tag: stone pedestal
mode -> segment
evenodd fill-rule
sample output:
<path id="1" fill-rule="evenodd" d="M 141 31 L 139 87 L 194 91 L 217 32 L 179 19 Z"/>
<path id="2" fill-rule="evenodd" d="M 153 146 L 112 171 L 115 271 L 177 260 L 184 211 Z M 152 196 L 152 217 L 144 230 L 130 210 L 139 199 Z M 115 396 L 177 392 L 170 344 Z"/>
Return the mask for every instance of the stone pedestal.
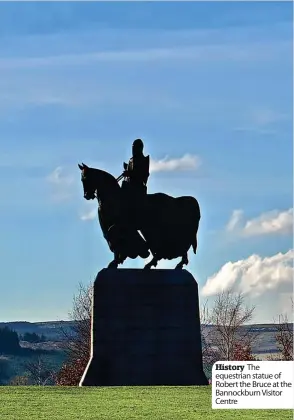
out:
<path id="1" fill-rule="evenodd" d="M 94 294 L 92 316 L 92 339 L 91 358 L 80 382 L 80 386 L 127 386 L 168 385 L 172 386 L 195 385 L 207 385 L 208 382 L 203 370 L 199 310 L 198 289 L 196 281 L 187 270 L 179 270 L 157 269 L 152 270 L 132 269 L 104 269 L 98 273 L 94 285 Z"/>

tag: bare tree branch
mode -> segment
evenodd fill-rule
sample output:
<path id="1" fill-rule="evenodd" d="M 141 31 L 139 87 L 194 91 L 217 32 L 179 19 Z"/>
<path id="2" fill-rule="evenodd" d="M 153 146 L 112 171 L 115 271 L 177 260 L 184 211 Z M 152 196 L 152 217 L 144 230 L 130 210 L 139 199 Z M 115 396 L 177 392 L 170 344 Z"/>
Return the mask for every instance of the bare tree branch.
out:
<path id="1" fill-rule="evenodd" d="M 202 338 L 204 343 L 203 350 L 203 355 L 204 363 L 207 362 L 213 363 L 218 360 L 234 360 L 236 348 L 245 348 L 250 349 L 253 343 L 258 338 L 258 333 L 253 331 L 251 327 L 246 325 L 252 320 L 255 308 L 254 305 L 250 307 L 246 305 L 244 296 L 240 293 L 236 293 L 231 290 L 220 292 L 216 297 L 212 309 L 209 310 L 206 302 L 201 310 Z"/>
<path id="2" fill-rule="evenodd" d="M 276 325 L 277 332 L 275 337 L 276 339 L 277 346 L 280 351 L 283 360 L 288 361 L 293 361 L 293 323 L 290 323 L 287 314 L 284 315 L 279 315 Z M 293 298 L 291 298 L 292 314 L 294 306 L 293 303 Z"/>
<path id="3" fill-rule="evenodd" d="M 25 369 L 29 374 L 30 379 L 33 384 L 41 386 L 46 385 L 49 381 L 54 382 L 54 380 L 56 372 L 46 361 L 39 356 L 36 360 L 31 361 L 23 363 L 23 365 Z"/>
<path id="4" fill-rule="evenodd" d="M 74 322 L 70 331 L 69 331 L 62 327 L 63 341 L 63 348 L 66 354 L 66 361 L 59 372 L 56 379 L 58 385 L 77 385 L 85 369 L 90 357 L 91 335 L 92 302 L 93 294 L 93 284 L 84 285 L 80 282 L 78 292 L 74 297 L 72 310 L 69 314 L 69 318 Z"/>
<path id="5" fill-rule="evenodd" d="M 90 353 L 91 327 L 93 284 L 87 285 L 80 283 L 78 293 L 73 298 L 73 305 L 72 309 L 69 313 L 69 319 L 75 322 L 69 331 L 62 327 L 61 331 L 63 335 L 63 344 L 62 346 L 69 360 L 84 359 L 84 358 L 89 359 Z"/>

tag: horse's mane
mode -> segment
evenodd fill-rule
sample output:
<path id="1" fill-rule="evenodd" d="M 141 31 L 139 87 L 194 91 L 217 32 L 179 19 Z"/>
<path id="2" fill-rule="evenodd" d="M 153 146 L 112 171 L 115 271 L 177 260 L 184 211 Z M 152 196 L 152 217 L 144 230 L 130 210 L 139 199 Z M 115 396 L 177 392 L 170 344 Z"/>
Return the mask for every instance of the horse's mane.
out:
<path id="1" fill-rule="evenodd" d="M 103 170 L 95 168 L 89 168 L 93 174 L 102 177 L 104 183 L 106 187 L 119 188 L 120 188 L 120 186 L 117 181 L 115 177 L 109 173 Z"/>

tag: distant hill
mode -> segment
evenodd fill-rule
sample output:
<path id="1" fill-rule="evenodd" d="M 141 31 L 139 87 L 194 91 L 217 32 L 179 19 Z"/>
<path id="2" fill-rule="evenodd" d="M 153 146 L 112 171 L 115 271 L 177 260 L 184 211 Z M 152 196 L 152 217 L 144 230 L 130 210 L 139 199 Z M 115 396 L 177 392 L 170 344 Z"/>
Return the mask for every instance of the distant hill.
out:
<path id="1" fill-rule="evenodd" d="M 34 344 L 35 348 L 39 347 L 51 349 L 55 347 L 58 343 L 64 339 L 64 335 L 62 331 L 70 332 L 75 323 L 74 321 L 59 321 L 33 322 L 17 321 L 15 322 L 0 322 L 0 328 L 7 326 L 18 333 L 18 335 L 22 335 L 26 332 L 35 333 L 39 335 L 45 335 L 47 343 L 45 344 Z M 273 353 L 277 351 L 275 336 L 276 328 L 275 324 L 251 324 L 242 328 L 249 328 L 253 331 L 261 333 L 260 334 L 257 341 L 254 345 L 253 352 L 256 353 Z M 206 328 L 213 328 L 215 327 L 207 324 Z"/>
<path id="2" fill-rule="evenodd" d="M 61 330 L 70 331 L 75 322 L 73 321 L 59 321 L 37 322 L 32 323 L 24 321 L 17 321 L 13 322 L 0 322 L 0 329 L 6 326 L 11 329 L 15 331 L 20 335 L 22 335 L 26 332 L 33 333 L 40 335 L 44 334 L 49 341 L 57 341 L 63 338 Z"/>
<path id="3" fill-rule="evenodd" d="M 0 322 L 0 329 L 6 326 L 15 331 L 20 335 L 24 334 L 25 332 L 34 333 L 40 335 L 44 334 L 49 340 L 57 340 L 60 335 L 60 330 L 62 329 L 68 331 L 72 328 L 76 321 L 58 321 L 36 322 L 16 321 L 14 322 Z M 276 327 L 275 324 L 254 324 L 246 326 L 242 328 L 249 328 L 253 331 L 258 331 L 267 333 L 276 331 Z M 214 328 L 210 325 L 207 325 L 207 328 Z"/>

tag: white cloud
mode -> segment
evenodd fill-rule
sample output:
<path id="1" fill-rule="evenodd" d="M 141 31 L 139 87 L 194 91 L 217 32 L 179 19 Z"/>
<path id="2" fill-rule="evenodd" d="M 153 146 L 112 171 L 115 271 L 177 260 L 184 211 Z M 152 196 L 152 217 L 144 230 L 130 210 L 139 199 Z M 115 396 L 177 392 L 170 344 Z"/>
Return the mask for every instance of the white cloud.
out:
<path id="1" fill-rule="evenodd" d="M 252 255 L 246 259 L 241 260 L 234 262 L 228 262 L 222 266 L 218 272 L 208 278 L 201 292 L 203 296 L 213 296 L 224 290 L 227 290 L 231 288 L 253 297 L 257 297 L 267 292 L 271 291 L 276 293 L 280 288 L 283 293 L 293 290 L 293 276 L 294 272 L 293 265 L 294 251 L 290 250 L 285 253 L 279 253 L 270 257 L 263 258 L 258 255 Z"/>
<path id="2" fill-rule="evenodd" d="M 277 124 L 283 122 L 291 121 L 291 115 L 273 109 L 260 107 L 251 110 L 247 112 L 244 118 L 243 125 L 237 127 L 232 131 L 243 132 L 250 132 L 259 134 L 264 135 L 271 135 L 277 133 Z"/>
<path id="3" fill-rule="evenodd" d="M 251 115 L 252 122 L 258 126 L 264 127 L 278 122 L 287 120 L 292 117 L 288 115 L 268 108 L 260 108 L 253 110 L 253 111 Z"/>
<path id="4" fill-rule="evenodd" d="M 230 60 L 240 62 L 250 60 L 270 60 L 275 56 L 272 45 L 267 42 L 256 42 L 255 48 L 252 48 L 252 44 L 219 44 L 186 46 L 166 47 L 161 48 L 155 47 L 140 49 L 135 49 L 111 51 L 99 51 L 84 53 L 62 54 L 38 57 L 12 58 L 6 58 L 0 59 L 0 69 L 30 68 L 54 66 L 74 66 L 102 62 L 150 62 L 168 60 L 173 60 L 206 61 L 210 62 Z M 289 43 L 281 43 L 282 47 L 289 46 Z"/>
<path id="5" fill-rule="evenodd" d="M 56 201 L 64 201 L 72 197 L 72 187 L 74 180 L 73 176 L 66 174 L 65 168 L 58 166 L 54 171 L 47 176 L 46 181 L 51 185 L 52 189 L 52 198 Z"/>
<path id="6" fill-rule="evenodd" d="M 47 176 L 47 181 L 52 184 L 59 185 L 69 185 L 73 183 L 73 177 L 68 175 L 65 175 L 64 172 L 65 172 L 63 167 L 59 166 L 51 173 Z"/>
<path id="7" fill-rule="evenodd" d="M 150 172 L 154 172 L 185 171 L 194 170 L 198 169 L 201 164 L 200 158 L 198 156 L 187 154 L 183 156 L 184 157 L 171 159 L 167 157 L 163 159 L 159 160 L 151 160 L 150 165 Z"/>
<path id="8" fill-rule="evenodd" d="M 293 233 L 293 208 L 283 211 L 275 210 L 263 213 L 259 216 L 250 220 L 244 221 L 244 214 L 242 210 L 234 210 L 230 219 L 226 227 L 227 231 L 243 236 L 255 236 L 271 234 L 285 235 L 289 235 Z"/>
<path id="9" fill-rule="evenodd" d="M 280 311 L 277 311 L 277 314 L 282 315 L 287 315 L 288 317 L 289 322 L 293 322 L 293 303 L 293 290 L 289 292 L 283 292 L 278 295 L 279 296 L 274 296 L 277 301 L 278 305 L 281 309 Z"/>
<path id="10" fill-rule="evenodd" d="M 83 221 L 87 221 L 92 220 L 96 218 L 97 218 L 97 208 L 93 208 L 93 209 L 87 212 L 82 215 L 81 215 L 80 219 Z"/>
<path id="11" fill-rule="evenodd" d="M 240 224 L 240 222 L 243 217 L 243 211 L 241 210 L 234 210 L 230 219 L 226 227 L 226 228 L 228 231 L 232 231 L 236 229 Z"/>

